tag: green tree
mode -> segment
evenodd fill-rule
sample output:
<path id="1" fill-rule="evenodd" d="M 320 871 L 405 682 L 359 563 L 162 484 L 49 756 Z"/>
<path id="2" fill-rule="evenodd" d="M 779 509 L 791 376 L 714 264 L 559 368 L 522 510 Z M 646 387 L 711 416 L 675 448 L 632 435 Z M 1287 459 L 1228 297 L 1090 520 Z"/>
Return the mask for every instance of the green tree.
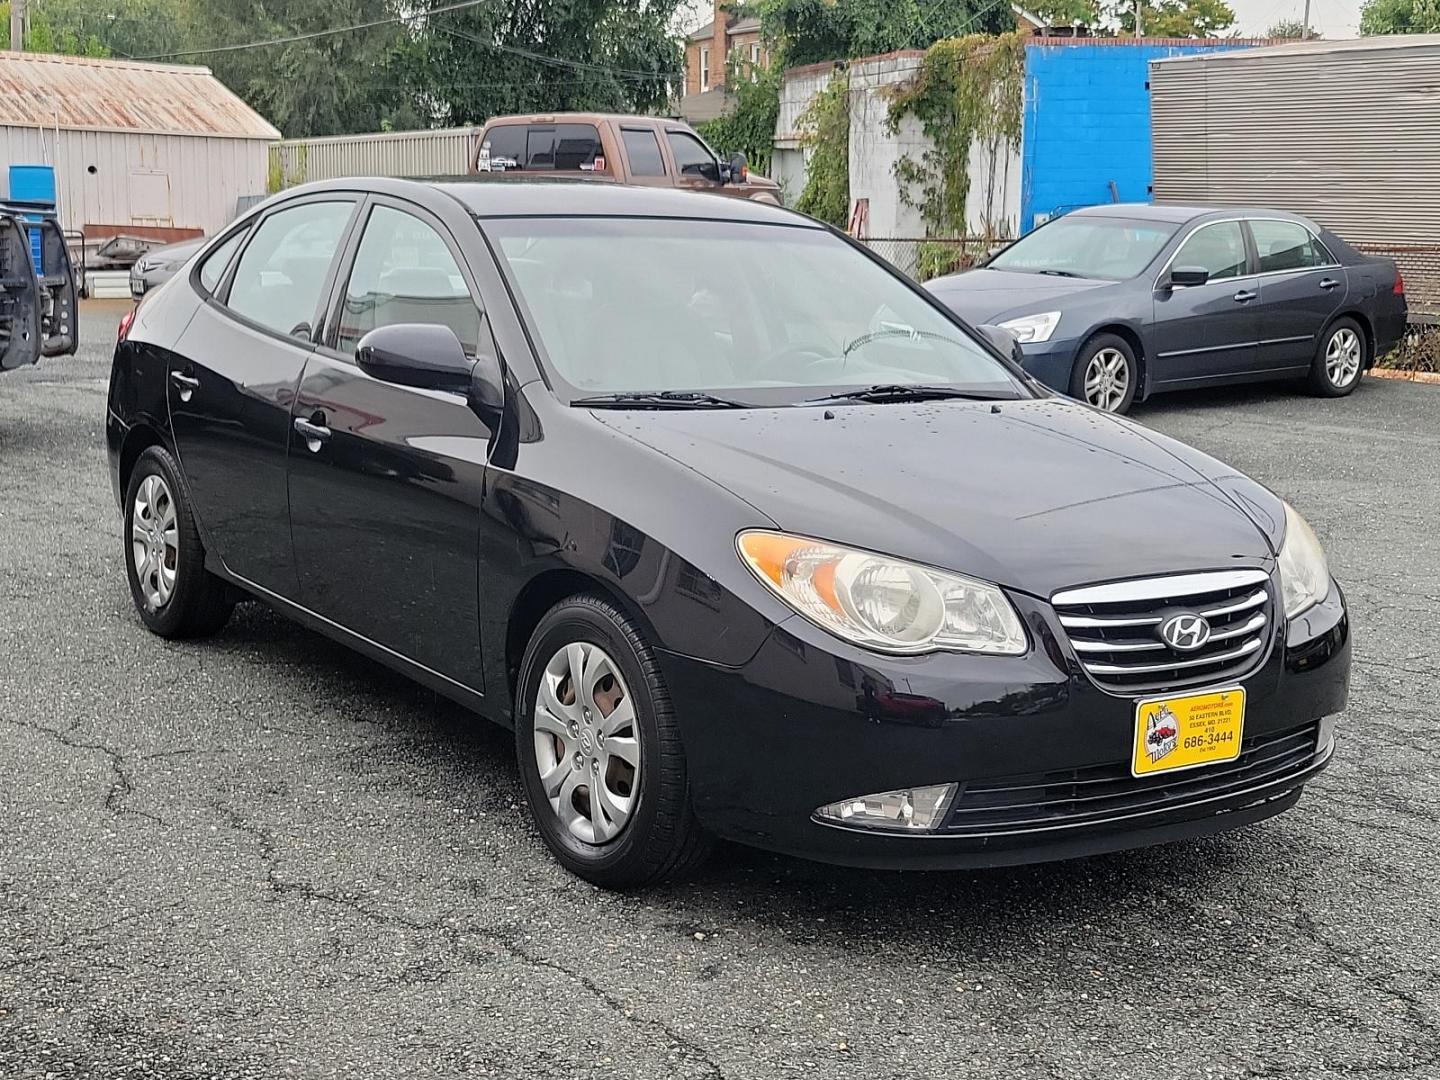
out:
<path id="1" fill-rule="evenodd" d="M 699 125 L 698 130 L 708 143 L 725 158 L 741 151 L 755 171 L 764 174 L 769 172 L 779 108 L 779 92 L 784 70 L 778 63 L 766 68 L 733 58 L 727 69 L 726 87 L 734 99 L 734 105 L 726 115 Z"/>
<path id="2" fill-rule="evenodd" d="M 1144 3 L 1142 29 L 1145 36 L 1180 38 L 1212 37 L 1232 26 L 1236 17 L 1234 11 L 1222 0 L 1157 0 Z M 1133 35 L 1135 28 L 1135 5 L 1127 0 L 1118 0 L 1110 9 L 1110 14 L 1121 35 Z"/>
<path id="3" fill-rule="evenodd" d="M 776 45 L 786 64 L 805 64 L 880 54 L 901 49 L 925 48 L 936 41 L 972 33 L 997 33 L 1014 28 L 1011 6 L 982 0 L 755 0 L 765 37 Z"/>
<path id="4" fill-rule="evenodd" d="M 1322 35 L 1312 29 L 1307 30 L 1306 26 L 1301 20 L 1293 19 L 1279 20 L 1270 26 L 1266 31 L 1264 36 L 1272 39 L 1286 40 L 1319 39 Z"/>
<path id="5" fill-rule="evenodd" d="M 1362 36 L 1413 33 L 1440 33 L 1440 0 L 1368 0 L 1361 9 L 1360 32 Z"/>
<path id="6" fill-rule="evenodd" d="M 1094 27 L 1099 23 L 1101 15 L 1099 0 L 1040 0 L 1039 4 L 1028 8 L 1030 12 L 1038 17 L 1045 26 L 1059 27 L 1080 25 Z"/>

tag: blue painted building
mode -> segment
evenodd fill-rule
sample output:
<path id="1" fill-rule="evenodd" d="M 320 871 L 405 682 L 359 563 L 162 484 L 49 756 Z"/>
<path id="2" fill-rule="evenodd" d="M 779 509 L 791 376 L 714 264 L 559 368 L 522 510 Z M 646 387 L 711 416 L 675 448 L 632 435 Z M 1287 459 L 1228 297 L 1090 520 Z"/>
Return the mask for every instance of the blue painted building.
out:
<path id="1" fill-rule="evenodd" d="M 1082 206 L 1106 202 L 1149 202 L 1152 171 L 1148 64 L 1154 59 L 1227 49 L 1246 48 L 1269 42 L 1240 39 L 1224 40 L 1050 38 L 1026 43 L 1019 232 L 1027 232 L 1051 217 Z"/>

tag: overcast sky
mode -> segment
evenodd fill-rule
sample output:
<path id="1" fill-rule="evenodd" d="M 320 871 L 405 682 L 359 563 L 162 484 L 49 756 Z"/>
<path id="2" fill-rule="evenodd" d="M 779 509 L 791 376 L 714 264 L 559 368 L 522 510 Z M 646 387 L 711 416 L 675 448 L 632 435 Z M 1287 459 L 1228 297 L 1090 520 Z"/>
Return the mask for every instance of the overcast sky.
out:
<path id="1" fill-rule="evenodd" d="M 1246 36 L 1260 36 L 1274 23 L 1288 19 L 1299 20 L 1303 15 L 1304 0 L 1226 0 L 1238 17 L 1234 28 Z M 1327 38 L 1333 39 L 1357 36 L 1361 0 L 1311 0 L 1311 27 Z"/>

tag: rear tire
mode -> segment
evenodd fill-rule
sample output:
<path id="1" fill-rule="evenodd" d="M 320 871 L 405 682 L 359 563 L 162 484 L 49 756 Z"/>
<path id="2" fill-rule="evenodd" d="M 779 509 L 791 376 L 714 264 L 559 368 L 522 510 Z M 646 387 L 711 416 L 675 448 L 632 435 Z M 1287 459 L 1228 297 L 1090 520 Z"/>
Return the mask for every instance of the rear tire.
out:
<path id="1" fill-rule="evenodd" d="M 1367 365 L 1368 349 L 1366 338 L 1358 323 L 1348 317 L 1339 319 L 1330 325 L 1320 337 L 1308 380 L 1309 389 L 1315 395 L 1325 397 L 1339 397 L 1348 395 L 1355 390 Z"/>
<path id="2" fill-rule="evenodd" d="M 614 889 L 633 888 L 680 876 L 700 865 L 714 844 L 695 818 L 691 805 L 687 768 L 670 698 L 654 653 L 638 627 L 606 598 L 584 594 L 561 601 L 542 618 L 526 649 L 519 676 L 515 730 L 518 767 L 531 815 L 547 846 L 567 869 L 595 885 Z"/>
<path id="3" fill-rule="evenodd" d="M 208 636 L 223 628 L 235 605 L 226 584 L 205 569 L 205 554 L 176 461 L 164 447 L 152 446 L 140 455 L 131 473 L 124 503 L 123 544 L 128 583 L 137 612 L 148 629 L 164 638 L 191 638 Z"/>
<path id="4" fill-rule="evenodd" d="M 1133 349 L 1128 341 L 1116 334 L 1100 333 L 1089 339 L 1080 349 L 1073 369 L 1069 392 L 1071 396 L 1103 411 L 1119 414 L 1127 413 L 1135 399 L 1139 381 L 1138 363 Z"/>

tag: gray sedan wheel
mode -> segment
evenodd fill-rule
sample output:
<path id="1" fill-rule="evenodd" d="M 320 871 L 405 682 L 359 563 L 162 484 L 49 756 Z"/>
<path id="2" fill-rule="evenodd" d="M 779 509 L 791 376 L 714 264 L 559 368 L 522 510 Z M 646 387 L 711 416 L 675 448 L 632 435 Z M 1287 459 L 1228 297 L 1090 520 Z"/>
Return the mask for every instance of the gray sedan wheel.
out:
<path id="1" fill-rule="evenodd" d="M 1070 395 L 1106 412 L 1126 413 L 1133 402 L 1138 386 L 1138 366 L 1133 349 L 1126 340 L 1114 334 L 1102 333 L 1090 339 L 1080 350 L 1073 370 L 1070 389 Z"/>
<path id="2" fill-rule="evenodd" d="M 1349 394 L 1358 386 L 1368 358 L 1366 337 L 1358 324 L 1348 317 L 1334 322 L 1320 337 L 1310 375 L 1310 388 L 1320 396 L 1337 397 Z"/>

